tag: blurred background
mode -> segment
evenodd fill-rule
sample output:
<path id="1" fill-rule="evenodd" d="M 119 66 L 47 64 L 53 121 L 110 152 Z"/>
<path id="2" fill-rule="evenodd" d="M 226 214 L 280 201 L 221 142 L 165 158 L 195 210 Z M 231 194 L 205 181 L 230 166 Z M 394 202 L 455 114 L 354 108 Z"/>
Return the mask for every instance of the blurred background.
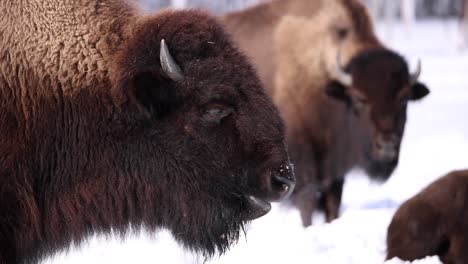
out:
<path id="1" fill-rule="evenodd" d="M 437 17 L 453 17 L 460 14 L 462 3 L 463 0 L 362 0 L 362 2 L 366 3 L 377 17 L 382 17 L 388 14 L 394 14 L 399 16 L 401 14 L 407 14 L 405 10 L 409 8 L 414 10 L 413 12 L 418 18 Z M 152 11 L 167 7 L 186 8 L 205 8 L 217 13 L 223 13 L 231 11 L 243 9 L 268 0 L 139 0 L 144 7 Z"/>
<path id="2" fill-rule="evenodd" d="M 468 48 L 468 18 L 466 18 L 468 11 L 468 4 L 464 4 L 466 0 L 359 0 L 366 4 L 376 23 L 386 24 L 386 37 L 391 38 L 390 34 L 396 23 L 404 23 L 404 28 L 411 28 L 416 21 L 430 20 L 438 20 L 442 22 L 455 21 L 458 32 L 455 45 L 460 49 L 464 49 Z M 143 9 L 152 12 L 165 8 L 195 8 L 207 10 L 213 13 L 221 15 L 226 13 L 244 9 L 258 4 L 262 2 L 267 2 L 273 0 L 137 0 Z"/>
<path id="3" fill-rule="evenodd" d="M 468 19 L 462 20 L 463 0 L 362 0 L 370 10 L 374 19 L 377 34 L 384 44 L 403 55 L 413 69 L 418 59 L 422 61 L 423 68 L 420 80 L 427 84 L 432 93 L 421 102 L 410 105 L 406 130 L 402 145 L 399 165 L 390 179 L 384 184 L 373 183 L 359 171 L 351 172 L 345 184 L 340 218 L 329 224 L 324 223 L 322 214 L 314 217 L 314 225 L 306 229 L 302 227 L 297 210 L 276 204 L 269 214 L 255 221 L 247 227 L 247 235 L 225 255 L 206 262 L 202 258 L 184 250 L 166 230 L 155 235 L 142 232 L 125 239 L 95 237 L 86 245 L 58 255 L 45 261 L 46 264 L 73 263 L 209 263 L 233 264 L 238 263 L 272 263 L 369 264 L 384 263 L 386 230 L 394 212 L 402 202 L 414 195 L 434 180 L 452 170 L 468 168 L 468 55 Z M 246 8 L 267 0 L 138 0 L 144 9 L 153 12 L 166 7 L 179 8 L 203 8 L 219 14 Z M 436 257 L 416 263 L 421 264 L 440 263 Z M 392 261 L 386 264 L 404 263 Z"/>

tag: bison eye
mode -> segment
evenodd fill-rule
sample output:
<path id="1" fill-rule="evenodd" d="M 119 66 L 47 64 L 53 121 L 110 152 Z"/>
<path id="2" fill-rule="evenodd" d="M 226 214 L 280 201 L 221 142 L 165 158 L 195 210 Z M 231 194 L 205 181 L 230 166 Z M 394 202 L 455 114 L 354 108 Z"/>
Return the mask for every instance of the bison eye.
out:
<path id="1" fill-rule="evenodd" d="M 213 104 L 207 106 L 203 114 L 203 118 L 205 121 L 218 123 L 222 121 L 222 119 L 226 118 L 227 117 L 231 114 L 233 113 L 233 108 L 231 107 L 219 104 Z"/>
<path id="2" fill-rule="evenodd" d="M 336 34 L 338 39 L 341 40 L 345 39 L 348 35 L 349 33 L 349 29 L 344 27 L 338 27 L 336 30 Z"/>

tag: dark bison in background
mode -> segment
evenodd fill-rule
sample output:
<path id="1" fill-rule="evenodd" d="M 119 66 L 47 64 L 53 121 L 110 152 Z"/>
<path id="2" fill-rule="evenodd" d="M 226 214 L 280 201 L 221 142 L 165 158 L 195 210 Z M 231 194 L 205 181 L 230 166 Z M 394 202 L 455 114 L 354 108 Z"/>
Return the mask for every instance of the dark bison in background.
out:
<path id="1" fill-rule="evenodd" d="M 270 203 L 286 196 L 293 188 L 294 180 L 285 146 L 285 133 L 278 111 L 264 91 L 254 71 L 245 58 L 234 46 L 216 19 L 195 11 L 166 12 L 144 16 L 124 1 L 107 0 L 59 1 L 47 0 L 41 1 L 27 0 L 22 2 L 0 1 L 0 183 L 0 263 L 32 263 L 59 250 L 78 243 L 92 233 L 108 233 L 112 230 L 124 235 L 129 227 L 150 229 L 168 228 L 182 244 L 207 256 L 226 251 L 237 239 L 245 223 L 266 214 L 270 208 Z"/>
<path id="2" fill-rule="evenodd" d="M 226 15 L 223 21 L 242 49 L 248 54 L 259 71 L 260 76 L 273 98 L 286 122 L 289 148 L 291 159 L 296 166 L 297 184 L 291 200 L 300 209 L 304 226 L 310 225 L 312 213 L 319 207 L 325 210 L 327 222 L 338 217 L 345 174 L 355 167 L 364 168 L 370 177 L 382 181 L 389 177 L 398 163 L 400 145 L 404 130 L 408 101 L 421 99 L 429 93 L 428 89 L 417 81 L 421 68 L 420 64 L 415 73 L 410 73 L 406 62 L 401 56 L 384 47 L 376 37 L 368 12 L 360 2 L 355 0 L 281 0 L 267 3 L 242 11 Z"/>
<path id="3" fill-rule="evenodd" d="M 411 261 L 429 256 L 438 255 L 441 261 L 445 264 L 464 264 L 468 262 L 468 170 L 462 171 L 454 171 L 435 181 L 416 195 L 401 205 L 395 214 L 388 228 L 387 239 L 387 259 L 397 257 L 403 260 L 407 260 Z"/>

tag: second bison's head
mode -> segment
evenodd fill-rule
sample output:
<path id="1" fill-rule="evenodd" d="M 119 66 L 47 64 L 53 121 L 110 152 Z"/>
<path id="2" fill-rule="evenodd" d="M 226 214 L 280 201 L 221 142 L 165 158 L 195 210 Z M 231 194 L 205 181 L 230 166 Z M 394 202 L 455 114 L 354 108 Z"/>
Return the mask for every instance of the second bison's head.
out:
<path id="1" fill-rule="evenodd" d="M 379 179 L 388 179 L 398 163 L 400 145 L 405 127 L 408 102 L 418 100 L 426 96 L 429 92 L 426 86 L 417 81 L 422 67 L 419 63 L 415 73 L 409 73 L 407 63 L 402 57 L 387 49 L 373 49 L 361 53 L 352 59 L 346 68 L 341 67 L 339 55 L 336 63 L 335 80 L 328 84 L 326 91 L 328 95 L 345 103 L 357 118 L 356 125 L 352 130 L 358 133 L 364 143 L 363 148 L 363 165 L 370 176 Z"/>
<path id="2" fill-rule="evenodd" d="M 284 140 L 284 127 L 277 110 L 265 93 L 253 69 L 234 46 L 217 21 L 201 13 L 193 11 L 169 12 L 146 18 L 132 31 L 127 45 L 118 57 L 117 66 L 113 71 L 113 97 L 121 106 L 131 112 L 118 134 L 127 133 L 133 135 L 123 141 L 122 156 L 131 157 L 128 171 L 153 186 L 157 216 L 145 215 L 141 221 L 147 225 L 154 225 L 152 217 L 161 219 L 157 225 L 169 228 L 176 238 L 188 247 L 209 255 L 224 250 L 237 239 L 243 224 L 267 213 L 270 208 L 270 202 L 278 200 L 290 193 L 295 183 Z M 136 171 L 131 171 L 132 166 L 141 168 Z"/>

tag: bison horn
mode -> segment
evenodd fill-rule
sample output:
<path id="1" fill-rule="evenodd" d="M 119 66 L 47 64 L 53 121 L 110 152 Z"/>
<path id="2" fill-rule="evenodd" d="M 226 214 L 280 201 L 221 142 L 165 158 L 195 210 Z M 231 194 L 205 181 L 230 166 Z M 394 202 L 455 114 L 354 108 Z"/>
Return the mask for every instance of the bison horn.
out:
<path id="1" fill-rule="evenodd" d="M 180 68 L 175 61 L 171 55 L 167 46 L 164 39 L 161 40 L 160 55 L 160 61 L 162 69 L 168 77 L 175 81 L 180 81 L 184 79 L 184 76 Z"/>
<path id="2" fill-rule="evenodd" d="M 416 68 L 415 72 L 410 74 L 410 83 L 411 85 L 415 84 L 418 80 L 422 70 L 421 62 L 422 61 L 418 60 L 417 68 Z"/>
<path id="3" fill-rule="evenodd" d="M 335 77 L 339 82 L 348 87 L 352 86 L 353 82 L 352 75 L 346 72 L 343 68 L 341 64 L 341 52 L 338 52 L 336 59 L 336 68 Z"/>

